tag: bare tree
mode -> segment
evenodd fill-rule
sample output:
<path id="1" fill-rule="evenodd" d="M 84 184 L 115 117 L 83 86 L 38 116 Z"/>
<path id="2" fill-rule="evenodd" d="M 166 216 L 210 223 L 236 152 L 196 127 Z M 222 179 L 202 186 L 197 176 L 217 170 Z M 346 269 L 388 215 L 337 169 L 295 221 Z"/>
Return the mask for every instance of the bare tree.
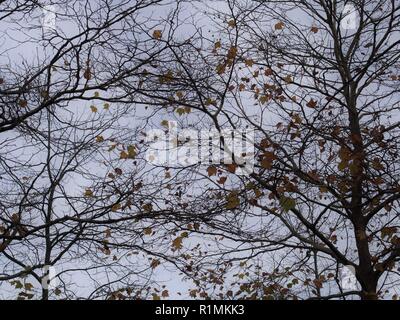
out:
<path id="1" fill-rule="evenodd" d="M 128 94 L 117 87 L 128 76 L 132 85 L 139 86 L 143 69 L 167 47 L 157 45 L 157 20 L 153 20 L 152 10 L 174 10 L 166 1 L 62 1 L 45 4 L 37 2 L 1 2 L 1 22 L 5 27 L 2 36 L 5 46 L 1 53 L 0 76 L 0 187 L 0 262 L 1 266 L 0 281 L 3 297 L 34 298 L 48 299 L 58 297 L 70 299 L 85 298 L 143 298 L 151 293 L 153 283 L 158 290 L 151 276 L 162 252 L 146 237 L 149 212 L 156 216 L 171 213 L 157 205 L 164 182 L 157 181 L 152 169 L 147 168 L 139 149 L 135 145 L 140 136 L 141 124 L 129 122 L 140 116 L 133 91 Z M 55 14 L 56 25 L 43 30 L 43 9 L 45 14 Z M 47 284 L 49 268 L 55 268 L 55 282 Z M 27 43 L 36 49 L 24 53 Z"/>
<path id="2" fill-rule="evenodd" d="M 227 129 L 252 128 L 256 131 L 256 163 L 254 171 L 247 176 L 235 175 L 238 165 L 212 165 L 206 169 L 198 164 L 180 171 L 180 181 L 193 181 L 184 196 L 186 208 L 180 212 L 182 224 L 196 221 L 202 228 L 186 230 L 195 237 L 200 233 L 205 243 L 215 243 L 207 248 L 192 247 L 191 259 L 183 259 L 200 289 L 195 289 L 192 296 L 208 296 L 233 278 L 238 289 L 231 283 L 217 297 L 288 298 L 343 298 L 354 295 L 366 299 L 398 297 L 399 228 L 399 159 L 399 77 L 398 73 L 400 49 L 399 32 L 399 4 L 394 1 L 237 1 L 226 1 L 224 7 L 206 8 L 210 31 L 200 26 L 202 20 L 193 16 L 190 34 L 180 38 L 159 40 L 169 42 L 169 50 L 159 68 L 146 76 L 143 103 L 161 104 L 174 113 L 183 127 Z M 354 268 L 359 285 L 349 290 L 343 283 L 340 274 L 344 267 Z"/>

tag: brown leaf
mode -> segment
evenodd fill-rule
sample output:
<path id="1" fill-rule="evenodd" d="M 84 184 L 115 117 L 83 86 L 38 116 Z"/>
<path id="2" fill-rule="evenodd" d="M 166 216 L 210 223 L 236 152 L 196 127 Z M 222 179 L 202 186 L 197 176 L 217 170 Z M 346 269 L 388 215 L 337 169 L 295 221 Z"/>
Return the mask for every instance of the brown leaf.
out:
<path id="1" fill-rule="evenodd" d="M 182 237 L 179 237 L 175 238 L 172 242 L 172 246 L 175 250 L 179 250 L 180 249 L 183 247 L 182 244 L 182 239 L 183 241 Z"/>
<path id="2" fill-rule="evenodd" d="M 161 39 L 162 35 L 162 31 L 160 30 L 154 30 L 153 33 L 153 38 L 155 39 L 159 39 L 157 40 Z"/>
<path id="3" fill-rule="evenodd" d="M 26 100 L 22 99 L 20 100 L 19 101 L 19 106 L 23 108 L 27 107 L 27 103 L 28 104 Z"/>
<path id="4" fill-rule="evenodd" d="M 314 100 L 312 99 L 307 103 L 307 107 L 315 109 L 313 108 L 316 108 L 317 104 L 318 103 Z"/>
<path id="5" fill-rule="evenodd" d="M 281 21 L 275 24 L 275 30 L 282 30 L 284 28 L 285 24 Z"/>
<path id="6" fill-rule="evenodd" d="M 209 166 L 207 169 L 208 176 L 213 176 L 217 174 L 217 168 L 214 166 Z"/>
<path id="7" fill-rule="evenodd" d="M 91 71 L 90 67 L 87 67 L 86 70 L 85 70 L 83 75 L 86 80 L 90 80 L 92 78 Z"/>
<path id="8" fill-rule="evenodd" d="M 232 28 L 233 28 L 237 25 L 236 24 L 234 19 L 232 19 L 228 21 L 228 26 Z"/>
<path id="9" fill-rule="evenodd" d="M 165 298 L 169 297 L 169 293 L 168 290 L 163 290 L 165 291 L 162 291 L 161 295 L 164 299 Z"/>

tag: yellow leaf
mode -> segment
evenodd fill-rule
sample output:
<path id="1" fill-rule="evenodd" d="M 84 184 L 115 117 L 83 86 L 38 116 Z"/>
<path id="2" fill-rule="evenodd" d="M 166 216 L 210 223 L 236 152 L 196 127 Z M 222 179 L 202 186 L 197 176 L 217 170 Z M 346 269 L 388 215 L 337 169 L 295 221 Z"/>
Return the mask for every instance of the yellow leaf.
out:
<path id="1" fill-rule="evenodd" d="M 182 248 L 182 238 L 180 237 L 178 237 L 172 241 L 172 247 L 176 250 L 178 250 Z"/>
<path id="2" fill-rule="evenodd" d="M 92 197 L 93 195 L 93 191 L 92 190 L 87 188 L 85 191 L 84 195 L 87 197 Z"/>
<path id="3" fill-rule="evenodd" d="M 160 300 L 160 296 L 158 296 L 158 295 L 154 293 L 152 294 L 153 300 Z"/>
<path id="4" fill-rule="evenodd" d="M 92 106 L 90 106 L 91 111 L 94 113 L 96 113 L 98 111 L 97 106 L 96 108 L 93 104 Z"/>
<path id="5" fill-rule="evenodd" d="M 136 151 L 135 146 L 131 145 L 130 144 L 127 148 L 128 152 L 128 158 L 133 159 L 136 157 Z"/>
<path id="6" fill-rule="evenodd" d="M 109 103 L 105 103 L 104 106 L 104 108 L 105 110 L 109 110 L 109 106 L 110 107 Z"/>
<path id="7" fill-rule="evenodd" d="M 189 236 L 188 232 L 184 231 L 186 232 L 181 233 L 181 238 L 187 238 Z"/>
<path id="8" fill-rule="evenodd" d="M 254 63 L 255 62 L 251 59 L 246 59 L 245 61 L 245 65 L 249 67 L 252 67 Z"/>
<path id="9" fill-rule="evenodd" d="M 260 103 L 264 105 L 266 103 L 269 101 L 269 97 L 265 95 L 262 95 L 259 99 Z"/>
<path id="10" fill-rule="evenodd" d="M 120 154 L 120 159 L 128 159 L 129 157 L 128 153 L 124 151 L 121 151 Z"/>

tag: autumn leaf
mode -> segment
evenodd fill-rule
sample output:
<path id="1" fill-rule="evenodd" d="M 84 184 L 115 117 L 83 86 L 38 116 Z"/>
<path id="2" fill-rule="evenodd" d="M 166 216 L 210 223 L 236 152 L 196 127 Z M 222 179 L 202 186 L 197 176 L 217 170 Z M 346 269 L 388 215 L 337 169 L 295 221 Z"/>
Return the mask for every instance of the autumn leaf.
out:
<path id="1" fill-rule="evenodd" d="M 98 111 L 97 106 L 96 108 L 93 104 L 92 106 L 90 106 L 91 111 L 94 113 L 96 113 Z"/>
<path id="2" fill-rule="evenodd" d="M 343 161 L 338 164 L 338 168 L 340 171 L 344 171 L 347 167 L 348 169 L 348 162 L 344 161 Z"/>
<path id="3" fill-rule="evenodd" d="M 145 235 L 151 235 L 152 233 L 152 229 L 148 227 L 144 229 L 143 232 Z"/>
<path id="4" fill-rule="evenodd" d="M 262 157 L 261 166 L 262 167 L 266 169 L 272 169 L 274 160 L 278 159 L 277 158 L 276 155 L 272 152 L 265 152 Z"/>
<path id="5" fill-rule="evenodd" d="M 226 202 L 225 208 L 228 209 L 233 209 L 237 208 L 240 204 L 240 200 L 236 192 L 231 192 L 226 198 L 227 204 Z"/>
<path id="6" fill-rule="evenodd" d="M 160 265 L 160 260 L 156 259 L 153 259 L 150 264 L 150 266 L 153 270 L 154 269 L 158 266 Z"/>
<path id="7" fill-rule="evenodd" d="M 214 166 L 209 166 L 207 169 L 208 176 L 213 176 L 217 174 L 217 168 Z"/>
<path id="8" fill-rule="evenodd" d="M 85 191 L 84 195 L 86 196 L 84 197 L 92 197 L 93 195 L 93 191 L 91 189 L 87 188 Z"/>
<path id="9" fill-rule="evenodd" d="M 275 30 L 281 30 L 283 29 L 285 25 L 284 23 L 280 21 L 281 22 L 276 23 L 275 26 Z"/>
<path id="10" fill-rule="evenodd" d="M 176 111 L 178 114 L 178 115 L 183 116 L 181 115 L 185 114 L 185 110 L 182 108 L 177 108 Z"/>
<path id="11" fill-rule="evenodd" d="M 295 208 L 296 204 L 295 200 L 291 198 L 283 196 L 279 199 L 280 204 L 285 212 L 289 212 L 291 210 Z"/>
<path id="12" fill-rule="evenodd" d="M 282 79 L 288 84 L 293 83 L 293 78 L 289 75 L 288 75 Z"/>
<path id="13" fill-rule="evenodd" d="M 161 39 L 162 35 L 162 31 L 160 30 L 154 30 L 153 33 L 153 38 L 158 40 Z"/>
<path id="14" fill-rule="evenodd" d="M 110 104 L 108 103 L 104 103 L 103 107 L 105 111 L 106 110 L 109 110 Z"/>
<path id="15" fill-rule="evenodd" d="M 320 289 L 323 287 L 323 281 L 320 279 L 314 279 L 313 282 L 316 287 Z"/>
<path id="16" fill-rule="evenodd" d="M 307 103 L 307 107 L 315 109 L 313 108 L 316 108 L 317 104 L 318 103 L 314 100 L 312 99 Z"/>
<path id="17" fill-rule="evenodd" d="M 316 33 L 318 33 L 319 30 L 318 27 L 314 26 L 311 28 L 311 32 Z"/>
<path id="18" fill-rule="evenodd" d="M 226 165 L 228 172 L 233 173 L 235 173 L 238 166 L 235 164 L 228 164 Z"/>
<path id="19" fill-rule="evenodd" d="M 136 156 L 136 151 L 135 146 L 131 145 L 130 144 L 127 148 L 128 154 L 128 158 L 130 159 L 134 159 Z"/>
<path id="20" fill-rule="evenodd" d="M 96 142 L 100 143 L 104 141 L 104 137 L 100 135 L 96 137 Z"/>
<path id="21" fill-rule="evenodd" d="M 121 151 L 120 154 L 120 159 L 128 159 L 129 157 L 128 153 L 125 151 Z"/>
<path id="22" fill-rule="evenodd" d="M 160 83 L 169 83 L 173 81 L 174 79 L 174 75 L 172 71 L 171 70 L 167 70 L 169 71 L 165 74 L 160 76 L 159 79 Z"/>
<path id="23" fill-rule="evenodd" d="M 382 239 L 386 238 L 386 237 L 390 239 L 397 231 L 397 227 L 385 227 L 381 229 L 381 237 Z"/>
<path id="24" fill-rule="evenodd" d="M 111 207 L 111 211 L 114 212 L 118 211 L 121 207 L 121 204 L 117 203 L 115 204 Z"/>
<path id="25" fill-rule="evenodd" d="M 11 280 L 10 284 L 15 286 L 16 289 L 21 289 L 23 288 L 23 284 L 20 282 L 22 281 L 16 280 L 12 281 Z"/>
<path id="26" fill-rule="evenodd" d="M 34 286 L 30 283 L 25 283 L 24 288 L 25 286 L 25 290 L 30 291 L 32 290 Z"/>
<path id="27" fill-rule="evenodd" d="M 189 235 L 189 233 L 185 231 L 186 232 L 182 232 L 180 236 L 182 238 L 187 238 Z"/>
<path id="28" fill-rule="evenodd" d="M 270 76 L 273 75 L 273 70 L 269 68 L 267 68 L 264 73 L 266 76 Z"/>
<path id="29" fill-rule="evenodd" d="M 107 238 L 111 237 L 111 231 L 109 228 L 105 230 L 105 237 Z"/>
<path id="30" fill-rule="evenodd" d="M 245 65 L 249 67 L 252 67 L 254 63 L 255 62 L 251 59 L 246 59 L 245 61 Z"/>
<path id="31" fill-rule="evenodd" d="M 90 67 L 87 67 L 84 72 L 83 77 L 87 80 L 91 80 L 92 77 L 91 72 L 91 71 Z"/>
<path id="32" fill-rule="evenodd" d="M 172 242 L 172 246 L 174 250 L 178 250 L 182 248 L 183 247 L 182 245 L 183 239 L 182 237 L 179 237 L 175 238 Z"/>
<path id="33" fill-rule="evenodd" d="M 169 121 L 167 120 L 162 120 L 161 123 L 162 126 L 167 127 L 169 126 Z"/>
<path id="34" fill-rule="evenodd" d="M 164 299 L 165 298 L 169 297 L 169 293 L 168 290 L 163 290 L 165 291 L 162 291 L 161 295 Z"/>
<path id="35" fill-rule="evenodd" d="M 153 208 L 153 207 L 151 203 L 145 203 L 147 204 L 143 204 L 142 207 L 145 212 L 151 212 Z"/>
<path id="36" fill-rule="evenodd" d="M 19 106 L 23 108 L 27 107 L 27 103 L 28 104 L 26 100 L 22 99 L 20 100 L 19 101 Z"/>
<path id="37" fill-rule="evenodd" d="M 225 73 L 226 69 L 226 64 L 221 64 L 223 63 L 219 64 L 218 64 L 216 68 L 216 70 L 217 74 L 221 75 Z"/>
<path id="38" fill-rule="evenodd" d="M 218 181 L 217 179 L 217 183 L 222 184 L 222 185 L 225 184 L 225 183 L 227 179 L 227 177 L 220 177 Z"/>
<path id="39" fill-rule="evenodd" d="M 266 104 L 269 100 L 269 97 L 265 95 L 262 95 L 259 99 L 259 100 L 262 105 Z"/>
<path id="40" fill-rule="evenodd" d="M 236 24 L 234 19 L 232 19 L 228 21 L 228 26 L 232 28 L 233 28 L 237 25 Z"/>
<path id="41" fill-rule="evenodd" d="M 227 58 L 228 56 L 228 59 L 234 59 L 236 57 L 237 53 L 237 47 L 233 46 L 228 50 Z"/>
<path id="42" fill-rule="evenodd" d="M 160 300 L 160 296 L 155 293 L 153 293 L 152 296 L 153 300 L 158 300 L 156 301 Z"/>
<path id="43" fill-rule="evenodd" d="M 376 170 L 380 171 L 385 169 L 384 165 L 381 162 L 379 158 L 374 158 L 372 162 L 372 167 Z"/>

